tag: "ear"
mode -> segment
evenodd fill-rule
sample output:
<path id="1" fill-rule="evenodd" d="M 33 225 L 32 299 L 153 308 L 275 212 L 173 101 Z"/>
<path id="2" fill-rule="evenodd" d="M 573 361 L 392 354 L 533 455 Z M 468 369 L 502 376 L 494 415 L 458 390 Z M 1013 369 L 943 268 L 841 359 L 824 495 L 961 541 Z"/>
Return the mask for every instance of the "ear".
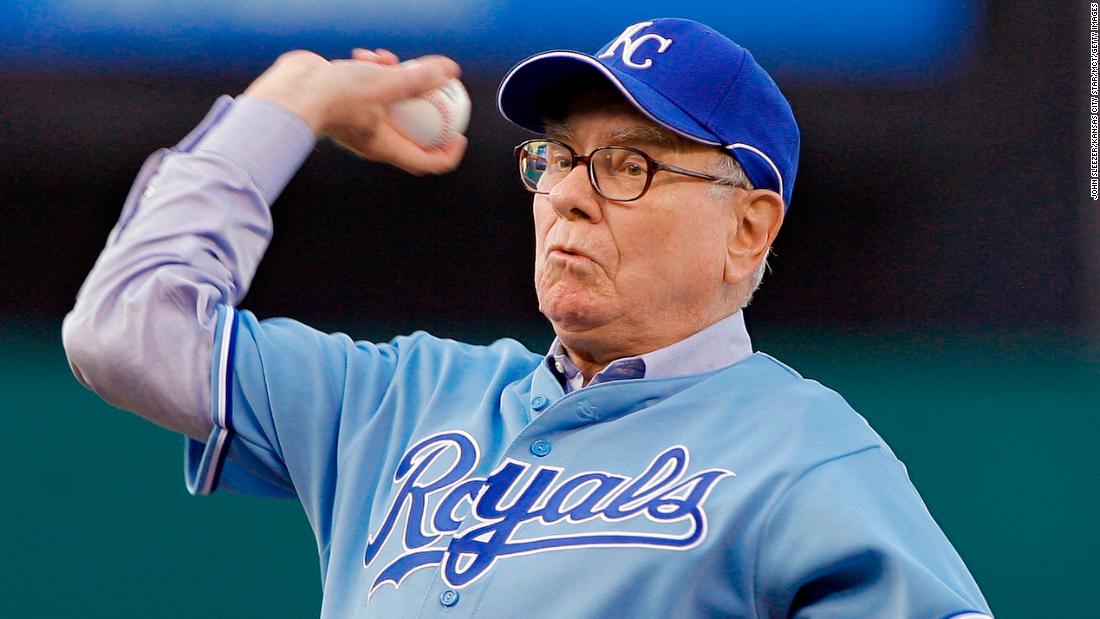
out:
<path id="1" fill-rule="evenodd" d="M 727 241 L 727 251 L 724 274 L 725 281 L 729 284 L 736 285 L 746 280 L 765 257 L 780 229 L 784 218 L 784 207 L 782 197 L 774 191 L 762 189 L 749 191 L 741 197 L 741 201 L 735 205 L 735 212 L 730 225 Z"/>

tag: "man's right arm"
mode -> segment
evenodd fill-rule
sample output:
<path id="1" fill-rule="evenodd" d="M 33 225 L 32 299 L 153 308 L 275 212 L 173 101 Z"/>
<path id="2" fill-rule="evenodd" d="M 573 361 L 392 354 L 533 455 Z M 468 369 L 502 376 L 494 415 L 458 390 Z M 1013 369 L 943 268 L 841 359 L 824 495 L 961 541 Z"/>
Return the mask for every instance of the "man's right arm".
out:
<path id="1" fill-rule="evenodd" d="M 386 121 L 386 110 L 392 102 L 436 86 L 457 74 L 457 66 L 447 59 L 433 59 L 412 69 L 391 66 L 395 61 L 366 59 L 329 62 L 305 51 L 284 55 L 236 101 L 223 97 L 198 128 L 174 149 L 156 153 L 144 166 L 128 198 L 121 217 L 64 323 L 63 341 L 76 378 L 112 404 L 133 411 L 165 427 L 202 440 L 209 434 L 210 378 L 215 315 L 218 304 L 236 305 L 246 292 L 271 235 L 270 206 L 309 153 L 317 135 L 328 135 L 360 155 L 417 173 L 439 173 L 454 168 L 462 155 L 464 139 L 437 151 L 426 151 L 399 135 Z"/>

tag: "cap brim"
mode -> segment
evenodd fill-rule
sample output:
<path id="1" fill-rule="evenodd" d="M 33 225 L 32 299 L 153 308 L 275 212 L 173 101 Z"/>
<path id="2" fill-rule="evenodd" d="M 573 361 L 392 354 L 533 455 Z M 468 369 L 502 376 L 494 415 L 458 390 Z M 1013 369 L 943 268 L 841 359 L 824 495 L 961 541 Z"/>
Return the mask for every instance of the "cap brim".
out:
<path id="1" fill-rule="evenodd" d="M 497 93 L 498 108 L 507 120 L 521 127 L 537 133 L 542 133 L 547 120 L 560 120 L 554 115 L 562 113 L 561 102 L 567 102 L 574 93 L 569 90 L 594 78 L 603 78 L 621 92 L 633 107 L 655 123 L 691 140 L 712 146 L 723 146 L 718 138 L 669 100 L 648 86 L 603 64 L 590 55 L 570 50 L 556 50 L 538 54 L 518 63 L 503 79 Z"/>

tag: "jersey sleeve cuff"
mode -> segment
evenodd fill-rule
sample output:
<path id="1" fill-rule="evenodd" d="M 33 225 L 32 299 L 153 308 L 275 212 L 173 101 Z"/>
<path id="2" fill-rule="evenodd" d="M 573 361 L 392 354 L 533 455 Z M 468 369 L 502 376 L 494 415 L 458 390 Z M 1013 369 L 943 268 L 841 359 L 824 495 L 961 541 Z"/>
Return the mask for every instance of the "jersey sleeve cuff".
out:
<path id="1" fill-rule="evenodd" d="M 188 491 L 194 495 L 208 495 L 217 487 L 233 435 L 232 416 L 232 361 L 237 329 L 236 312 L 232 307 L 219 304 L 214 344 L 215 357 L 211 370 L 211 417 L 214 425 L 205 443 L 188 438 L 185 454 L 185 479 Z"/>

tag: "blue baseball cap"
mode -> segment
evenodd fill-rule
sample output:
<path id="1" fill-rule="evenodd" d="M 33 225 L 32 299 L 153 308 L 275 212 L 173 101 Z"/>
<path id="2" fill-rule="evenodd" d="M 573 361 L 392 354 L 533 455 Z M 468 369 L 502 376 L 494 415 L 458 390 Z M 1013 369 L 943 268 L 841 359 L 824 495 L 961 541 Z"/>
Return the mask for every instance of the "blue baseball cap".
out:
<path id="1" fill-rule="evenodd" d="M 754 186 L 779 193 L 788 207 L 796 174 L 799 150 L 799 130 L 789 103 L 769 75 L 744 48 L 709 27 L 687 19 L 661 18 L 633 24 L 593 55 L 571 50 L 554 50 L 537 54 L 518 63 L 505 75 L 498 89 L 497 104 L 505 119 L 525 129 L 541 133 L 550 114 L 562 112 L 560 107 L 579 85 L 602 80 L 614 85 L 637 110 L 658 124 L 690 140 L 726 149 L 739 163 Z"/>

